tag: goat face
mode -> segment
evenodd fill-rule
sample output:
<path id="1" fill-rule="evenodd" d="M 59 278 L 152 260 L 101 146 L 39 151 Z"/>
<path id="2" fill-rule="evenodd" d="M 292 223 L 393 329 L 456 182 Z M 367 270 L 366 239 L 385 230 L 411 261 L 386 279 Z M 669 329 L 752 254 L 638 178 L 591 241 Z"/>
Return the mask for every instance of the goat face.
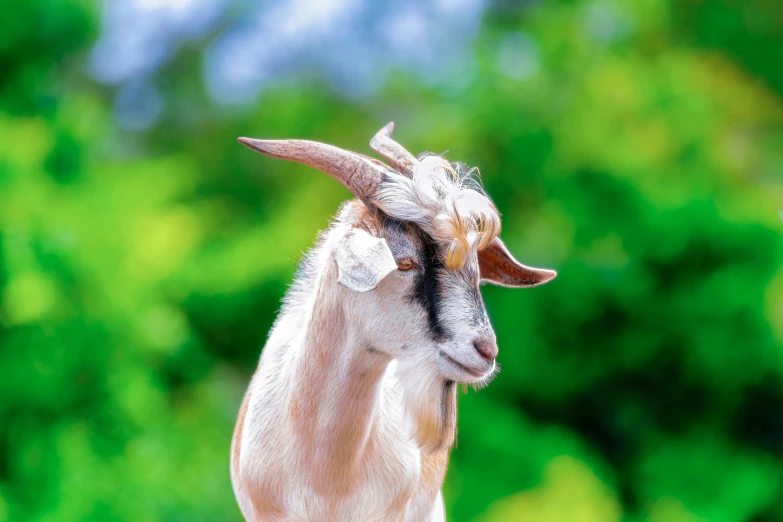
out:
<path id="1" fill-rule="evenodd" d="M 363 228 L 350 227 L 350 212 L 341 219 L 351 230 L 338 245 L 335 255 L 343 285 L 359 291 L 357 313 L 367 327 L 363 334 L 373 348 L 395 358 L 402 369 L 409 368 L 420 378 L 435 376 L 454 382 L 480 384 L 488 382 L 496 368 L 497 344 L 479 288 L 481 281 L 496 282 L 497 271 L 507 272 L 515 263 L 497 238 L 500 226 L 498 213 L 477 182 L 458 165 L 451 165 L 438 155 L 418 159 L 409 174 L 388 174 L 372 198 L 370 207 L 357 204 L 357 210 L 366 209 L 365 215 L 353 222 L 365 224 Z M 553 276 L 553 272 L 528 269 L 535 276 L 532 281 L 508 280 L 508 286 L 531 286 Z M 491 255 L 500 251 L 500 257 Z"/>
<path id="2" fill-rule="evenodd" d="M 437 377 L 443 380 L 465 383 L 487 382 L 495 370 L 496 342 L 479 289 L 479 283 L 485 282 L 511 287 L 526 287 L 541 284 L 555 277 L 554 271 L 526 267 L 515 260 L 499 239 L 500 223 L 497 211 L 471 174 L 437 156 L 429 155 L 416 158 L 390 138 L 393 127 L 390 123 L 373 138 L 370 145 L 393 164 L 393 168 L 371 158 L 320 143 L 297 140 L 270 141 L 239 138 L 243 144 L 266 155 L 298 161 L 323 170 L 340 181 L 360 199 L 344 207 L 327 239 L 345 293 L 341 297 L 345 310 L 356 319 L 355 327 L 371 351 L 382 352 L 398 361 L 398 367 L 419 378 Z"/>
<path id="3" fill-rule="evenodd" d="M 400 367 L 418 367 L 417 375 L 424 373 L 457 382 L 470 383 L 487 382 L 495 371 L 496 342 L 479 289 L 480 273 L 477 252 L 470 252 L 461 266 L 449 268 L 445 262 L 448 246 L 438 242 L 418 225 L 384 217 L 380 229 L 398 268 L 385 277 L 373 292 L 367 294 L 380 324 L 367 333 L 373 344 L 398 360 Z"/>

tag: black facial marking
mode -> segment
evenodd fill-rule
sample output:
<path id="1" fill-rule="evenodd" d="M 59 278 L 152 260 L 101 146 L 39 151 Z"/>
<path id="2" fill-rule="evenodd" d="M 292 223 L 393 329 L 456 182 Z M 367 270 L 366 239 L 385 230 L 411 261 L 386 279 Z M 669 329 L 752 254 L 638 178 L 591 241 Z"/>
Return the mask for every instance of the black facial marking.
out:
<path id="1" fill-rule="evenodd" d="M 451 380 L 447 380 L 443 383 L 441 402 L 441 417 L 439 438 L 438 446 L 441 446 L 446 435 L 446 429 L 456 421 L 453 417 L 456 410 L 454 402 L 456 400 L 455 387 L 455 382 Z"/>
<path id="2" fill-rule="evenodd" d="M 455 385 L 455 382 L 451 380 L 446 380 L 443 385 L 441 401 L 441 425 L 445 426 L 449 420 L 452 408 L 450 403 L 450 399 L 452 391 Z"/>
<path id="3" fill-rule="evenodd" d="M 403 235 L 405 232 L 405 225 L 402 221 L 392 218 L 388 217 L 384 217 L 382 226 L 386 235 L 394 234 Z"/>
<path id="4" fill-rule="evenodd" d="M 387 241 L 394 257 L 403 257 L 408 250 L 410 250 L 409 241 L 407 238 L 407 224 L 401 221 L 391 218 L 385 217 L 382 223 L 383 236 Z"/>
<path id="5" fill-rule="evenodd" d="M 413 300 L 419 301 L 427 313 L 428 324 L 435 340 L 441 341 L 447 336 L 440 320 L 441 294 L 439 280 L 439 273 L 445 270 L 444 264 L 439 254 L 437 244 L 426 234 L 420 233 L 423 246 L 419 254 L 422 267 L 422 271 L 416 278 L 411 296 Z"/>

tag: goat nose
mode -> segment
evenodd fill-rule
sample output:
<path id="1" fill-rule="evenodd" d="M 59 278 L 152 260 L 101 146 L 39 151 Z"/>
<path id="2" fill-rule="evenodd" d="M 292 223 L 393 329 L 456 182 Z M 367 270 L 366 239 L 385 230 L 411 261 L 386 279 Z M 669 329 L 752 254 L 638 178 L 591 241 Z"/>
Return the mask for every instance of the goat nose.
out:
<path id="1" fill-rule="evenodd" d="M 494 361 L 496 358 L 498 353 L 498 349 L 496 341 L 492 339 L 483 338 L 473 340 L 473 344 L 476 350 L 481 356 L 483 358 L 488 361 Z"/>

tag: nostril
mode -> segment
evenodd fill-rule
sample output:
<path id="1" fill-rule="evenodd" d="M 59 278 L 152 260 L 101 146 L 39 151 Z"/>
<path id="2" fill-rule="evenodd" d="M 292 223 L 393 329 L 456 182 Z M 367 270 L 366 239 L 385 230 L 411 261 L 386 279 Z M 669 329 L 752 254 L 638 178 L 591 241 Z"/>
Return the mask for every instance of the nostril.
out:
<path id="1" fill-rule="evenodd" d="M 496 358 L 498 353 L 498 349 L 497 345 L 495 341 L 490 339 L 477 339 L 472 342 L 476 350 L 485 360 L 490 361 L 494 361 Z"/>

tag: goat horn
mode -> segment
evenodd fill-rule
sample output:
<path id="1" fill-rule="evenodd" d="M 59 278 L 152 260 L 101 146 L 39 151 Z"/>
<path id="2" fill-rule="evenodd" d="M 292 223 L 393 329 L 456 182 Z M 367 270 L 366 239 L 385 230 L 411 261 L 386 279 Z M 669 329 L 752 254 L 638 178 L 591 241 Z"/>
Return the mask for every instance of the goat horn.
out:
<path id="1" fill-rule="evenodd" d="M 385 158 L 400 172 L 408 177 L 412 177 L 414 169 L 419 163 L 415 156 L 391 138 L 394 128 L 394 122 L 390 122 L 376 133 L 370 143 L 371 148 L 376 152 Z"/>
<path id="2" fill-rule="evenodd" d="M 372 198 L 387 174 L 393 172 L 391 168 L 378 160 L 360 154 L 345 150 L 323 143 L 304 140 L 263 140 L 241 137 L 237 140 L 249 148 L 270 157 L 298 162 L 313 167 L 326 173 L 343 184 L 350 191 L 372 209 Z"/>

